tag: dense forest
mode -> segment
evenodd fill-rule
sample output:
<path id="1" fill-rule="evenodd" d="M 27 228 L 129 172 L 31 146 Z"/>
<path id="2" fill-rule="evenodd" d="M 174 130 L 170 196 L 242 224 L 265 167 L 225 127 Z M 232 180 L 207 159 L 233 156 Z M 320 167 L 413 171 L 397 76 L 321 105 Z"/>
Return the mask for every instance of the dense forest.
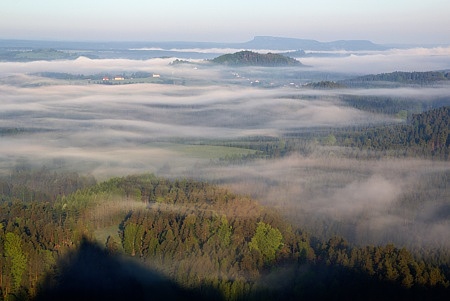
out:
<path id="1" fill-rule="evenodd" d="M 15 186 L 4 180 L 0 208 L 0 298 L 7 300 L 80 300 L 135 298 L 145 300 L 170 297 L 183 300 L 272 300 L 276 299 L 377 300 L 448 300 L 450 269 L 443 263 L 432 264 L 414 256 L 408 250 L 397 248 L 393 245 L 356 247 L 340 237 L 321 240 L 288 223 L 274 209 L 264 207 L 248 197 L 237 195 L 217 186 L 189 180 L 169 180 L 151 175 L 118 177 L 95 185 L 91 179 L 75 175 L 53 174 L 54 180 L 62 178 L 61 190 L 44 191 L 41 198 L 23 198 L 10 187 L 25 187 L 32 191 L 33 183 L 30 178 L 35 178 L 35 182 L 48 181 L 50 172 L 41 171 L 45 176 L 39 177 L 32 171 L 17 171 Z"/>
<path id="2" fill-rule="evenodd" d="M 423 83 L 439 81 L 445 81 L 450 79 L 450 73 L 448 72 L 431 71 L 425 72 L 403 72 L 397 71 L 397 72 L 377 74 L 373 75 L 365 75 L 354 79 L 357 81 L 385 81 L 407 83 Z"/>
<path id="3" fill-rule="evenodd" d="M 218 145 L 223 145 L 253 149 L 258 151 L 249 155 L 232 158 L 228 157 L 224 159 L 242 162 L 251 158 L 279 158 L 295 153 L 299 153 L 303 155 L 309 155 L 318 150 L 318 146 L 341 146 L 342 155 L 355 156 L 362 158 L 364 152 L 370 156 L 370 150 L 375 158 L 386 157 L 414 157 L 429 158 L 441 160 L 449 160 L 450 144 L 450 108 L 446 106 L 416 114 L 410 114 L 405 110 L 397 111 L 403 107 L 403 103 L 387 100 L 380 103 L 367 102 L 371 107 L 366 107 L 367 111 L 381 109 L 387 114 L 397 112 L 397 117 L 407 119 L 405 123 L 397 123 L 379 126 L 357 126 L 331 129 L 323 128 L 312 131 L 287 131 L 282 138 L 270 137 L 255 137 L 248 139 L 225 142 L 209 142 Z"/>
<path id="4" fill-rule="evenodd" d="M 378 74 L 373 74 L 352 78 L 335 81 L 327 81 L 311 82 L 304 85 L 304 87 L 316 89 L 332 89 L 355 88 L 370 88 L 383 87 L 394 88 L 410 86 L 415 87 L 430 86 L 442 84 L 447 84 L 450 77 L 450 73 L 447 69 L 446 71 L 406 72 L 402 72 L 398 71 L 394 72 Z"/>
<path id="5" fill-rule="evenodd" d="M 227 54 L 223 55 L 211 60 L 213 63 L 232 66 L 260 66 L 264 67 L 287 66 L 298 66 L 302 64 L 300 62 L 292 58 L 283 55 L 272 53 L 262 54 L 250 51 L 241 51 L 231 54 Z"/>
<path id="6" fill-rule="evenodd" d="M 348 147 L 356 147 L 362 149 L 371 149 L 381 151 L 394 151 L 398 154 L 410 155 L 422 157 L 429 157 L 449 160 L 450 150 L 450 107 L 443 107 L 418 114 L 412 114 L 409 119 L 406 125 L 394 125 L 366 128 L 351 132 L 347 134 L 341 132 L 336 136 L 338 144 Z"/>
<path id="7" fill-rule="evenodd" d="M 401 72 L 399 71 L 387 73 L 366 75 L 350 79 L 340 81 L 340 83 L 348 87 L 363 88 L 388 87 L 390 88 L 410 86 L 429 86 L 443 84 L 447 84 L 450 78 L 450 74 L 448 70 L 444 71 L 408 72 Z"/>

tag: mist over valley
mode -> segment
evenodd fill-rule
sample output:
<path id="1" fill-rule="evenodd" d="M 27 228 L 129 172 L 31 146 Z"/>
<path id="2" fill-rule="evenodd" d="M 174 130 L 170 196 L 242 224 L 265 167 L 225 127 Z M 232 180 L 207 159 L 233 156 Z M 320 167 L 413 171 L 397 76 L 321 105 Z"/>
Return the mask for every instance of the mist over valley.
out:
<path id="1" fill-rule="evenodd" d="M 0 183 L 3 205 L 32 204 L 43 195 L 49 199 L 45 204 L 53 204 L 67 224 L 76 227 L 85 222 L 87 226 L 64 236 L 64 242 L 47 249 L 56 254 L 62 249 L 73 250 L 69 239 L 80 241 L 77 233 L 90 233 L 92 240 L 111 249 L 114 238 L 119 252 L 150 262 L 169 275 L 174 275 L 177 264 L 202 277 L 209 277 L 200 266 L 189 262 L 189 252 L 195 255 L 195 262 L 205 260 L 207 251 L 197 249 L 212 243 L 224 259 L 216 275 L 226 283 L 243 283 L 241 299 L 258 297 L 250 288 L 262 288 L 277 273 L 270 266 L 280 263 L 280 275 L 292 275 L 288 266 L 291 250 L 303 267 L 327 259 L 317 251 L 327 252 L 335 236 L 347 241 L 337 246 L 351 253 L 346 244 L 359 248 L 381 248 L 390 244 L 410 250 L 414 259 L 430 262 L 439 270 L 440 296 L 448 294 L 450 233 L 450 135 L 448 110 L 450 106 L 450 47 L 394 49 L 368 42 L 316 43 L 310 40 L 259 38 L 242 44 L 160 43 L 111 43 L 109 53 L 97 43 L 8 42 L 1 48 L 0 73 Z M 299 50 L 300 45 L 311 47 L 291 58 L 300 62 L 291 66 L 255 66 L 214 63 L 214 58 L 248 49 L 255 53 L 286 55 Z M 261 230 L 275 242 L 281 234 L 285 242 L 278 241 L 272 252 L 265 253 L 251 236 Z M 18 232 L 22 221 L 11 222 L 11 216 L 3 212 L 0 216 L 0 231 Z M 162 260 L 172 249 L 179 234 L 186 246 L 186 257 L 179 251 L 169 259 Z M 158 214 L 180 226 L 172 229 L 157 222 L 157 216 L 145 225 L 147 214 Z M 177 293 L 200 284 L 182 278 L 181 273 L 174 278 L 185 284 Z M 229 247 L 242 239 L 238 248 L 244 255 L 234 260 Z M 390 279 L 383 273 L 365 271 L 370 279 Z M 399 275 L 393 280 L 408 288 L 416 286 Z M 32 50 L 45 54 L 58 57 L 31 58 Z M 418 291 L 430 283 L 416 276 Z M 128 246 L 130 234 L 140 238 Z M 7 51 L 14 52 L 14 59 L 5 59 Z M 221 287 L 222 299 L 233 299 L 227 295 Z M 195 233 L 195 242 L 188 240 L 189 233 Z M 139 283 L 147 281 L 143 271 Z M 28 51 L 26 59 L 17 55 Z M 75 55 L 66 58 L 61 53 Z M 222 230 L 212 230 L 213 224 Z"/>
<path id="2" fill-rule="evenodd" d="M 396 204 L 415 187 L 411 174 L 431 169 L 425 173 L 448 173 L 448 161 L 437 164 L 425 159 L 394 158 L 380 154 L 368 161 L 349 158 L 342 164 L 345 149 L 336 145 L 328 145 L 324 140 L 328 134 L 348 127 L 367 127 L 404 123 L 397 113 L 359 109 L 345 101 L 347 96 L 390 99 L 401 103 L 405 107 L 396 109 L 418 113 L 437 106 L 449 104 L 450 87 L 447 82 L 379 88 L 309 89 L 303 86 L 310 82 L 333 78 L 343 81 L 357 77 L 340 62 L 344 58 L 336 57 L 320 62 L 333 61 L 328 70 L 312 65 L 306 69 L 302 67 L 224 67 L 194 60 L 191 64 L 173 65 L 175 58 L 145 60 L 80 58 L 67 61 L 1 62 L 2 130 L 1 166 L 4 175 L 19 162 L 24 161 L 36 167 L 43 166 L 59 169 L 68 169 L 92 175 L 99 179 L 165 170 L 164 175 L 173 178 L 186 177 L 248 187 L 239 189 L 239 193 L 250 194 L 281 209 L 284 203 L 299 205 L 302 212 L 328 215 L 334 203 L 338 217 L 343 205 L 347 212 L 343 220 L 349 221 L 360 216 L 365 202 L 373 203 L 369 193 L 356 193 L 357 186 L 370 187 L 373 179 L 391 186 L 373 191 L 389 191 L 380 198 L 384 211 Z M 236 165 L 223 160 L 229 149 L 231 156 L 248 155 L 259 151 L 238 147 L 245 140 L 273 140 L 280 144 L 296 133 L 309 136 L 304 139 L 308 151 L 287 153 L 285 158 L 252 160 Z M 143 72 L 150 78 L 158 73 L 157 81 L 124 84 L 125 80 L 109 80 L 110 85 L 99 79 L 65 80 L 39 76 L 47 72 L 89 76 L 95 74 L 128 74 Z M 430 51 L 404 51 L 413 55 L 409 62 L 428 60 L 428 65 L 422 65 L 423 70 L 432 70 L 436 60 L 449 64 L 448 58 L 439 49 L 436 56 L 430 56 Z M 380 69 L 379 54 L 357 57 L 364 68 L 357 66 L 360 70 Z M 365 220 L 365 228 L 372 228 L 376 231 L 391 224 L 386 214 L 383 226 L 370 226 L 371 220 Z M 434 202 L 442 205 L 447 202 L 448 192 L 445 188 Z M 397 61 L 397 52 L 387 51 L 383 55 L 386 62 Z M 387 171 L 380 166 L 400 164 L 403 169 Z M 443 234 L 439 241 L 448 247 L 449 240 Z M 368 208 L 375 216 L 378 208 L 374 203 L 375 208 Z M 410 219 L 402 223 L 415 223 L 414 216 Z M 7 134 L 7 129 L 17 129 L 13 134 Z M 356 190 L 353 196 L 348 195 L 348 190 Z M 332 70 L 340 63 L 340 71 Z M 340 176 L 336 169 L 341 170 L 345 176 Z M 228 173 L 247 176 L 229 176 Z M 305 161 L 312 165 L 304 168 Z M 324 167 L 318 162 L 328 162 Z M 373 234 L 382 237 L 389 234 Z M 279 191 L 284 197 L 277 197 Z M 393 241 L 387 238 L 381 242 Z"/>

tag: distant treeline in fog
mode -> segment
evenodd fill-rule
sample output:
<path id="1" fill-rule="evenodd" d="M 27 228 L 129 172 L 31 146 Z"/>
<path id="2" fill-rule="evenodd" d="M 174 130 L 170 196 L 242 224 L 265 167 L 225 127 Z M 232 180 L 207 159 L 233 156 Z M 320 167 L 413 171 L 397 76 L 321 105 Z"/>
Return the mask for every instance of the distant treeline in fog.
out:
<path id="1" fill-rule="evenodd" d="M 374 151 L 374 156 L 414 157 L 431 158 L 445 160 L 450 160 L 450 107 L 441 107 L 418 114 L 411 114 L 408 118 L 406 110 L 403 117 L 408 119 L 407 124 L 394 124 L 379 126 L 357 126 L 338 129 L 323 129 L 307 132 L 301 132 L 289 131 L 282 139 L 267 137 L 255 137 L 247 139 L 216 143 L 219 144 L 253 149 L 259 152 L 247 155 L 245 159 L 252 158 L 278 158 L 295 153 L 300 153 L 304 155 L 309 155 L 317 148 L 315 144 L 346 147 L 350 158 L 353 149 Z M 234 159 L 241 160 L 245 158 L 240 157 Z"/>
<path id="2" fill-rule="evenodd" d="M 407 125 L 399 125 L 383 126 L 361 129 L 349 134 L 339 133 L 339 144 L 344 146 L 355 147 L 362 149 L 371 149 L 381 151 L 388 151 L 393 150 L 398 154 L 414 156 L 438 158 L 446 160 L 450 160 L 450 107 L 443 107 L 417 114 L 412 114 L 409 119 Z"/>
<path id="3" fill-rule="evenodd" d="M 397 72 L 367 75 L 355 78 L 354 80 L 363 82 L 366 81 L 368 82 L 373 81 L 384 81 L 406 83 L 413 83 L 417 84 L 422 83 L 427 83 L 439 81 L 445 81 L 450 79 L 450 75 L 449 71 L 440 71 L 418 72 L 405 72 L 395 71 Z"/>

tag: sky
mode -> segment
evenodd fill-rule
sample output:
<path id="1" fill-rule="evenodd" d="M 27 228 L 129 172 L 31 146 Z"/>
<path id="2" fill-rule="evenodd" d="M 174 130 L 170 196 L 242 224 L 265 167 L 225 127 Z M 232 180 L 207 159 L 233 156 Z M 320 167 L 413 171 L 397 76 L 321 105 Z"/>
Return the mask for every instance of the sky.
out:
<path id="1" fill-rule="evenodd" d="M 323 42 L 344 39 L 364 39 L 379 43 L 450 44 L 450 1 L 446 0 L 293 0 L 270 1 L 266 0 L 230 0 L 226 1 L 194 0 L 190 1 L 182 0 L 149 1 L 145 0 L 75 0 L 0 0 L 0 39 L 27 39 L 105 41 L 194 41 L 217 42 L 243 42 L 251 40 L 254 36 L 265 35 L 296 38 L 314 39 Z"/>

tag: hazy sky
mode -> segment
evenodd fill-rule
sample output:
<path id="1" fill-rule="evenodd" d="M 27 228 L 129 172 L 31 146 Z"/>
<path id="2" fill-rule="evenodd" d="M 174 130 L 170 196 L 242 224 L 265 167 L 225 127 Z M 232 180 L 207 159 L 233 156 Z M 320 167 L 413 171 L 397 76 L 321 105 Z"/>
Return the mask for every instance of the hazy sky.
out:
<path id="1" fill-rule="evenodd" d="M 75 0 L 0 0 L 0 39 L 102 40 L 189 41 L 242 42 L 252 39 L 256 35 L 268 35 L 301 38 L 307 38 L 325 41 L 344 39 L 368 39 L 378 43 L 450 43 L 450 1 L 444 0 L 285 0 L 278 1 L 258 0 L 230 0 L 226 1 L 196 0 L 170 0 L 158 1 L 136 0 Z"/>

